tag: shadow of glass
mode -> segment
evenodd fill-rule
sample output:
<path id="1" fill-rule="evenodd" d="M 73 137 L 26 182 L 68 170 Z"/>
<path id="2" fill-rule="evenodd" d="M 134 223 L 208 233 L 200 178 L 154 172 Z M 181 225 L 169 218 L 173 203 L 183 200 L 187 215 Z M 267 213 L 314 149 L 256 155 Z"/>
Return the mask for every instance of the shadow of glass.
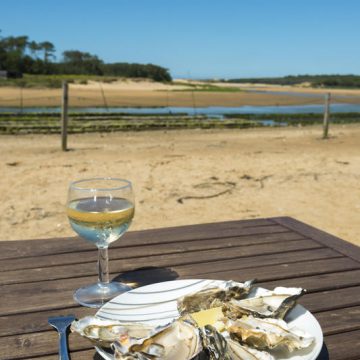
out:
<path id="1" fill-rule="evenodd" d="M 115 281 L 122 282 L 134 288 L 135 288 L 155 283 L 169 281 L 177 279 L 179 277 L 178 273 L 170 268 L 162 267 L 144 267 L 125 272 L 118 275 L 111 280 Z"/>

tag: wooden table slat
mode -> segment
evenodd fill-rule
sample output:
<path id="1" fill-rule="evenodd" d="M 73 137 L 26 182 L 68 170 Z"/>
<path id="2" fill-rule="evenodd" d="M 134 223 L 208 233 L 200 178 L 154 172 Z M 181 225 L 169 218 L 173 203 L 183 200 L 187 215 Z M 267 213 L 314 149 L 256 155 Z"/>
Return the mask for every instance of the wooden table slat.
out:
<path id="1" fill-rule="evenodd" d="M 301 299 L 300 303 L 311 312 L 315 312 L 333 310 L 343 308 L 356 306 L 360 305 L 360 286 L 351 287 L 342 289 L 330 290 L 322 292 L 308 294 Z"/>
<path id="2" fill-rule="evenodd" d="M 127 233 L 118 241 L 112 244 L 112 248 L 132 246 L 136 245 L 141 246 L 147 244 L 167 243 L 174 242 L 227 237 L 257 234 L 267 234 L 281 232 L 289 232 L 289 230 L 269 220 L 263 219 L 257 220 L 245 220 L 244 222 L 234 221 L 218 223 L 204 224 L 175 227 L 137 231 L 131 231 Z M 92 251 L 95 246 L 79 238 L 62 238 L 35 240 L 9 241 L 0 241 L 0 259 L 13 258 L 31 256 L 45 256 L 60 253 L 69 253 L 79 251 Z M 77 241 L 72 240 L 77 239 Z"/>
<path id="3" fill-rule="evenodd" d="M 315 314 L 316 318 L 319 322 L 323 330 L 324 336 L 330 335 L 356 330 L 360 330 L 360 306 L 352 307 L 332 310 L 330 311 L 319 312 Z"/>
<path id="4" fill-rule="evenodd" d="M 145 254 L 149 256 L 160 254 L 175 254 L 185 252 L 204 250 L 219 249 L 229 247 L 252 246 L 256 245 L 271 244 L 275 247 L 277 242 L 280 248 L 282 242 L 302 240 L 307 239 L 298 234 L 290 232 L 282 232 L 284 233 L 250 235 L 241 237 L 229 237 L 222 241 L 215 239 L 207 239 L 195 240 L 191 242 L 185 242 L 181 241 L 167 244 L 155 244 L 145 245 L 141 247 L 137 246 L 128 246 L 126 249 L 117 247 L 110 247 L 109 252 L 111 260 L 122 259 L 137 258 Z M 0 260 L 0 266 L 3 271 L 30 269 L 44 267 L 51 267 L 57 265 L 61 265 L 76 264 L 96 261 L 97 257 L 97 253 L 94 246 L 91 251 L 55 254 L 46 256 L 21 257 L 16 259 L 6 259 Z M 73 237 L 72 242 L 82 241 Z"/>
<path id="5" fill-rule="evenodd" d="M 295 219 L 288 217 L 280 217 L 271 219 L 276 223 L 284 226 L 305 236 L 313 239 L 319 242 L 328 247 L 330 247 L 351 258 L 360 262 L 360 247 L 332 235 L 309 225 L 303 223 Z"/>
<path id="6" fill-rule="evenodd" d="M 346 332 L 338 334 L 327 336 L 325 340 L 328 349 L 329 355 L 329 359 L 334 360 L 360 360 L 360 330 L 355 330 L 357 331 Z"/>
<path id="7" fill-rule="evenodd" d="M 111 260 L 110 269 L 111 273 L 118 273 L 122 271 L 132 270 L 137 266 L 141 267 L 146 266 L 173 266 L 185 264 L 191 264 L 216 260 L 255 256 L 259 254 L 272 254 L 307 249 L 318 249 L 322 246 L 312 240 L 303 239 L 301 240 L 285 242 L 278 247 L 271 244 L 259 244 L 244 246 L 232 246 L 219 249 L 184 251 L 179 257 L 179 253 L 161 253 L 152 255 L 138 249 L 136 255 L 130 251 L 131 256 L 118 260 Z M 0 284 L 32 282 L 46 280 L 63 279 L 76 276 L 76 277 L 87 276 L 95 273 L 96 265 L 96 257 L 84 263 L 86 256 L 86 252 L 81 258 L 81 263 L 66 265 L 60 265 L 49 267 L 29 269 L 25 272 L 20 270 L 11 271 L 0 273 Z M 96 253 L 91 256 L 96 256 Z"/>
<path id="8" fill-rule="evenodd" d="M 281 282 L 282 286 L 289 287 L 301 287 L 307 289 L 308 293 L 313 292 L 325 291 L 360 285 L 360 270 L 350 270 L 348 271 L 344 271 L 331 273 L 319 274 L 312 276 L 301 277 L 284 279 Z M 271 289 L 279 285 L 279 280 L 274 281 L 266 282 L 265 281 L 259 284 L 263 286 L 263 287 Z"/>
<path id="9" fill-rule="evenodd" d="M 314 261 L 286 264 L 288 263 L 269 266 L 255 266 L 251 268 L 242 269 L 240 272 L 231 270 L 229 271 L 220 271 L 207 274 L 208 278 L 223 279 L 228 279 L 229 278 L 238 281 L 251 278 L 256 278 L 260 282 L 276 280 L 279 284 L 283 279 L 294 278 L 300 278 L 304 276 L 314 275 L 328 273 L 341 272 L 347 270 L 360 269 L 359 263 L 346 258 L 334 258 L 336 259 L 312 260 Z M 182 274 L 180 275 L 183 277 L 186 275 Z"/>

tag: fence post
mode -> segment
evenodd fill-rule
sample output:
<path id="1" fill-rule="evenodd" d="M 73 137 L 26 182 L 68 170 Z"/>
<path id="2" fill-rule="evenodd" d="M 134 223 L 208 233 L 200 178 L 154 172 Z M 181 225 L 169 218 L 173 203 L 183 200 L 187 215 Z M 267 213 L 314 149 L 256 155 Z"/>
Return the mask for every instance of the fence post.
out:
<path id="1" fill-rule="evenodd" d="M 62 96 L 62 100 L 61 121 L 61 143 L 62 151 L 67 151 L 67 137 L 68 117 L 68 85 L 67 81 L 63 81 L 62 88 L 63 89 Z"/>
<path id="2" fill-rule="evenodd" d="M 325 108 L 324 112 L 323 131 L 323 139 L 327 139 L 328 137 L 329 121 L 330 113 L 330 109 L 331 93 L 327 93 L 325 96 Z"/>

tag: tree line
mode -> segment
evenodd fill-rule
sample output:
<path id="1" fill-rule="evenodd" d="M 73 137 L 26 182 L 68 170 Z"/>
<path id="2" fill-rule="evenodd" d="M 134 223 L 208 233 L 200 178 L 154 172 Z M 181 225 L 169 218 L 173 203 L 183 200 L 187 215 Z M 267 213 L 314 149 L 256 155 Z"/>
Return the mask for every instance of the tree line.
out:
<path id="1" fill-rule="evenodd" d="M 226 82 L 235 83 L 257 83 L 280 85 L 297 85 L 305 83 L 309 83 L 313 87 L 331 87 L 354 88 L 360 88 L 360 75 L 351 75 L 353 74 L 345 75 L 336 74 L 334 75 L 304 75 L 290 76 L 267 78 L 246 78 L 234 79 L 226 80 Z"/>
<path id="2" fill-rule="evenodd" d="M 97 56 L 89 53 L 76 50 L 67 50 L 62 53 L 62 57 L 60 61 L 56 62 L 55 54 L 56 50 L 54 44 L 48 41 L 38 42 L 30 40 L 28 36 L 12 36 L 4 37 L 0 35 L 0 70 L 6 70 L 10 77 L 20 77 L 25 73 L 30 74 L 55 75 L 53 74 L 76 75 L 101 75 L 125 77 L 140 78 L 149 78 L 158 81 L 172 81 L 171 76 L 168 70 L 160 66 L 152 64 L 144 64 L 120 62 L 116 63 L 106 63 Z"/>

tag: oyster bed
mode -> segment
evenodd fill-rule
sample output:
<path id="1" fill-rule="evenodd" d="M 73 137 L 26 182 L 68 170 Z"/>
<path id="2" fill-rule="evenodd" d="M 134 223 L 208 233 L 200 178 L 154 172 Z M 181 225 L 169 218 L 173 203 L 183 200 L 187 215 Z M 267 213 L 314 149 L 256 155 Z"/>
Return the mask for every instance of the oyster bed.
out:
<path id="1" fill-rule="evenodd" d="M 201 360 L 207 359 L 242 360 L 269 360 L 278 359 L 278 353 L 290 358 L 300 352 L 311 350 L 315 342 L 314 336 L 294 327 L 283 320 L 291 309 L 296 305 L 296 301 L 305 291 L 300 288 L 290 288 L 278 287 L 271 291 L 260 288 L 254 288 L 252 280 L 242 283 L 226 281 L 186 295 L 177 299 L 177 305 L 179 317 L 172 322 L 158 326 L 153 324 L 107 320 L 96 317 L 86 317 L 72 323 L 72 331 L 86 337 L 99 347 L 104 348 L 112 348 L 111 355 L 105 358 L 124 360 L 188 360 L 192 359 Z M 211 324 L 206 323 L 208 311 L 216 315 Z"/>

